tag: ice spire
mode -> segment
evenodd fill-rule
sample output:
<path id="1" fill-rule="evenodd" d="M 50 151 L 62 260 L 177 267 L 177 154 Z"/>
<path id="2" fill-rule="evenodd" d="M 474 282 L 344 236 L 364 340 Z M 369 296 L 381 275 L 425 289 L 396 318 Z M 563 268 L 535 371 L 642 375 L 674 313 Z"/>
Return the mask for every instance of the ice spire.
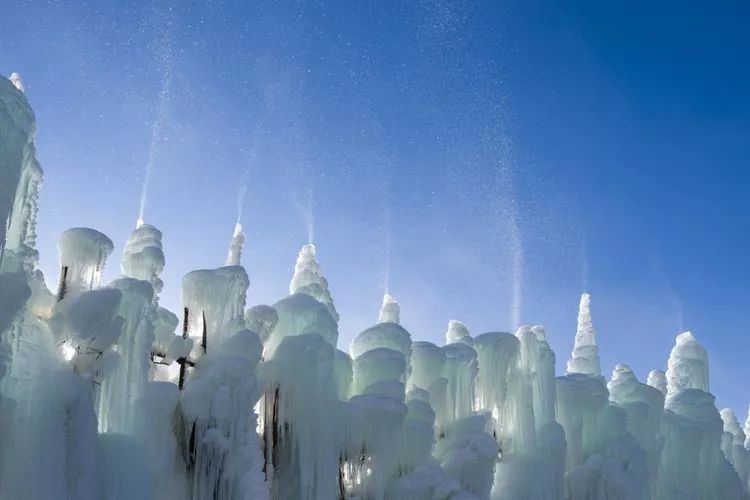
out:
<path id="1" fill-rule="evenodd" d="M 646 384 L 657 389 L 664 395 L 666 396 L 667 390 L 667 381 L 665 371 L 656 369 L 649 372 Z"/>
<path id="2" fill-rule="evenodd" d="M 155 294 L 160 294 L 163 284 L 160 275 L 165 265 L 165 259 L 162 246 L 162 233 L 154 226 L 142 223 L 130 234 L 125 244 L 121 264 L 121 269 L 124 275 L 133 278 L 150 282 L 154 289 Z"/>
<path id="3" fill-rule="evenodd" d="M 748 405 L 748 415 L 745 421 L 744 426 L 744 431 L 746 436 L 745 447 L 746 449 L 750 451 L 750 405 Z"/>
<path id="4" fill-rule="evenodd" d="M 238 222 L 235 226 L 233 236 L 230 243 L 227 257 L 225 265 L 230 266 L 237 266 L 241 265 L 241 256 L 245 240 L 245 235 L 242 229 L 242 225 Z"/>
<path id="5" fill-rule="evenodd" d="M 473 345 L 473 340 L 465 324 L 457 320 L 450 320 L 448 326 L 445 336 L 446 340 L 446 344 L 463 343 L 469 345 Z"/>
<path id="6" fill-rule="evenodd" d="M 709 393 L 709 377 L 707 352 L 698 342 L 692 332 L 686 331 L 677 336 L 675 345 L 670 353 L 666 375 L 668 396 L 672 396 L 686 389 L 699 389 Z"/>
<path id="7" fill-rule="evenodd" d="M 578 316 L 578 323 L 573 350 L 567 364 L 567 373 L 579 373 L 597 376 L 601 376 L 601 370 L 598 349 L 596 342 L 596 333 L 592 321 L 590 310 L 590 295 L 587 293 L 583 293 L 580 300 Z"/>
<path id="8" fill-rule="evenodd" d="M 12 72 L 8 78 L 13 85 L 20 91 L 25 93 L 25 86 L 24 86 L 22 78 L 20 74 L 16 72 Z"/>
<path id="9" fill-rule="evenodd" d="M 378 323 L 385 323 L 389 322 L 398 324 L 400 321 L 400 306 L 396 299 L 392 295 L 385 293 L 383 298 L 383 302 L 379 312 Z"/>
<path id="10" fill-rule="evenodd" d="M 328 287 L 328 283 L 321 270 L 316 258 L 316 250 L 314 244 L 305 244 L 299 252 L 295 267 L 295 271 L 290 284 L 290 294 L 304 293 L 313 297 L 326 306 L 334 319 L 338 322 L 339 318 Z"/>

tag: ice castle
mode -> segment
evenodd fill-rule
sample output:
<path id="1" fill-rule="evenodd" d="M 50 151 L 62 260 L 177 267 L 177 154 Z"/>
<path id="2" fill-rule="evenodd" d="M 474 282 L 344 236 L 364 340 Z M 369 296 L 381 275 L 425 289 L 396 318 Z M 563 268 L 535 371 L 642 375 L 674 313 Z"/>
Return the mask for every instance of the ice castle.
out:
<path id="1" fill-rule="evenodd" d="M 541 326 L 521 326 L 515 333 L 489 332 L 472 336 L 464 322 L 450 321 L 443 346 L 414 339 L 400 321 L 400 306 L 394 297 L 386 294 L 374 325 L 359 334 L 346 352 L 338 344 L 339 315 L 313 244 L 300 250 L 287 296 L 272 305 L 246 306 L 249 277 L 240 263 L 244 237 L 239 224 L 232 237 L 225 266 L 189 272 L 182 281 L 182 311 L 169 311 L 159 305 L 165 256 L 160 230 L 141 221 L 125 243 L 120 262 L 122 277 L 103 285 L 102 272 L 114 249 L 110 238 L 90 228 L 71 228 L 60 235 L 58 289 L 48 290 L 38 265 L 35 231 L 38 197 L 43 175 L 34 150 L 35 121 L 18 74 L 8 79 L 0 78 L 0 219 L 8 222 L 0 225 L 0 500 L 178 500 L 347 499 L 470 500 L 736 500 L 748 498 L 750 463 L 750 418 L 743 429 L 731 409 L 718 412 L 710 391 L 707 353 L 690 331 L 678 335 L 664 371 L 654 369 L 643 384 L 625 363 L 616 366 L 609 380 L 602 375 L 589 294 L 582 294 L 573 349 L 564 375 L 555 375 L 555 358 Z"/>

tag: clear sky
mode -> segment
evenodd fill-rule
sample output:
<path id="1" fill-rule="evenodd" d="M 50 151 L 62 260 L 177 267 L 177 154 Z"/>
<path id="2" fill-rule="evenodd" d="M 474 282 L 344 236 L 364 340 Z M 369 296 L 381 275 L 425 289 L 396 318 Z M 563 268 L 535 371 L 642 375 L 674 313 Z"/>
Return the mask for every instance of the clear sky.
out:
<path id="1" fill-rule="evenodd" d="M 710 353 L 712 389 L 720 407 L 732 406 L 743 419 L 750 394 L 744 383 L 749 380 L 750 252 L 750 5 L 746 2 L 546 1 L 539 2 L 446 0 L 293 2 L 279 1 L 146 2 L 98 1 L 10 1 L 0 16 L 0 73 L 21 72 L 37 116 L 39 157 L 45 171 L 38 231 L 42 267 L 50 283 L 57 281 L 56 238 L 68 226 L 89 226 L 107 233 L 117 245 L 105 277 L 115 278 L 123 242 L 136 223 L 147 163 L 153 159 L 144 219 L 163 230 L 167 264 L 163 305 L 179 308 L 179 282 L 186 271 L 222 265 L 238 211 L 239 192 L 247 186 L 240 217 L 248 235 L 244 263 L 252 279 L 248 303 L 272 303 L 287 293 L 296 253 L 311 232 L 341 316 L 339 347 L 347 350 L 352 337 L 375 321 L 386 280 L 402 306 L 402 322 L 416 338 L 441 343 L 448 319 L 462 319 L 474 334 L 515 328 L 514 320 L 545 325 L 561 371 L 572 347 L 579 293 L 589 291 L 606 375 L 618 361 L 630 364 L 642 380 L 651 368 L 663 368 L 678 330 L 691 328 Z"/>

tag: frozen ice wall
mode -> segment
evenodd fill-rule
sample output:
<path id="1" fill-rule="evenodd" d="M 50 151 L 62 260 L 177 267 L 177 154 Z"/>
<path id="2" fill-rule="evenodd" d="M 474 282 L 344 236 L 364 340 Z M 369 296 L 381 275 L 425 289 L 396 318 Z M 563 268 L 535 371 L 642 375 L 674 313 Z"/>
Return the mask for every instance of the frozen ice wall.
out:
<path id="1" fill-rule="evenodd" d="M 256 367 L 261 358 L 262 346 L 255 333 L 242 329 L 212 343 L 209 351 L 201 360 L 186 387 L 180 403 L 181 425 L 179 436 L 183 460 L 186 468 L 188 498 L 192 500 L 229 500 L 247 498 L 263 500 L 269 498 L 264 476 L 260 439 L 256 431 L 256 414 L 252 411 L 261 393 L 256 374 Z"/>
<path id="2" fill-rule="evenodd" d="M 745 447 L 746 436 L 733 410 L 725 407 L 720 413 L 723 423 L 722 447 L 725 457 L 732 465 L 739 477 L 740 481 L 746 489 L 748 486 L 748 481 L 750 473 L 750 452 Z"/>
<path id="3" fill-rule="evenodd" d="M 476 389 L 478 369 L 477 352 L 474 348 L 464 342 L 448 343 L 441 349 L 445 357 L 445 361 L 442 374 L 445 385 L 444 405 L 436 406 L 439 415 L 438 420 L 441 427 L 470 415 L 475 408 Z M 441 392 L 440 379 L 435 379 L 433 383 L 436 403 Z"/>
<path id="4" fill-rule="evenodd" d="M 23 159 L 23 165 L 12 210 L 12 214 L 8 222 L 7 239 L 4 254 L 2 260 L 2 269 L 8 271 L 24 271 L 29 273 L 37 269 L 38 263 L 38 253 L 36 249 L 36 227 L 39 197 L 39 193 L 43 177 L 43 172 L 35 157 L 34 145 L 30 145 L 26 148 Z"/>
<path id="5" fill-rule="evenodd" d="M 249 279 L 243 267 L 239 266 L 226 266 L 211 270 L 199 270 L 193 271 L 184 276 L 182 284 L 182 300 L 185 311 L 186 329 L 188 336 L 195 340 L 196 349 L 200 346 L 205 353 L 208 343 L 222 341 L 232 334 L 244 323 L 244 310 Z"/>
<path id="6" fill-rule="evenodd" d="M 136 404 L 142 400 L 151 367 L 151 354 L 154 341 L 154 323 L 155 309 L 153 303 L 154 290 L 149 282 L 128 278 L 121 278 L 112 283 L 111 287 L 122 292 L 116 314 L 123 319 L 121 332 L 108 358 L 110 374 L 102 381 L 97 396 L 97 410 L 100 432 L 110 432 L 131 433 L 135 427 Z"/>
<path id="7" fill-rule="evenodd" d="M 34 160 L 34 146 L 35 122 L 34 114 L 29 105 L 21 89 L 13 82 L 4 78 L 0 77 L 0 142 L 2 146 L 0 150 L 0 252 L 5 249 L 7 225 L 12 215 L 20 178 L 25 166 Z M 20 77 L 13 79 L 20 83 Z"/>

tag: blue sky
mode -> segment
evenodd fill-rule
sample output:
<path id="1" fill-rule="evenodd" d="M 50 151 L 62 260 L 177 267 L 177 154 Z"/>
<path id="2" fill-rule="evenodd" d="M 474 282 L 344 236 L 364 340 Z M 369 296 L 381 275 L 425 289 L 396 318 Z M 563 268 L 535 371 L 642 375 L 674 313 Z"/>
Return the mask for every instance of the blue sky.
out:
<path id="1" fill-rule="evenodd" d="M 441 342 L 448 319 L 462 319 L 474 333 L 513 327 L 514 280 L 521 293 L 520 321 L 545 324 L 561 371 L 573 342 L 578 295 L 590 290 L 605 372 L 626 361 L 643 380 L 650 368 L 663 368 L 679 328 L 692 329 L 710 353 L 712 387 L 720 407 L 731 406 L 744 418 L 748 394 L 740 382 L 749 379 L 747 319 L 750 302 L 750 67 L 750 42 L 745 33 L 750 7 L 745 2 L 586 2 L 521 1 L 295 2 L 122 2 L 111 0 L 92 2 L 17 2 L 5 7 L 0 24 L 0 72 L 20 71 L 37 115 L 39 156 L 46 173 L 38 230 L 42 267 L 51 283 L 56 278 L 56 237 L 68 226 L 99 228 L 116 242 L 106 278 L 115 278 L 123 242 L 134 225 L 165 74 L 170 79 L 157 140 L 145 219 L 163 230 L 167 262 L 163 304 L 179 307 L 179 280 L 190 269 L 221 266 L 236 217 L 238 190 L 247 182 L 246 201 L 240 217 L 248 235 L 245 263 L 252 280 L 248 303 L 272 303 L 286 293 L 296 253 L 308 237 L 307 214 L 312 205 L 315 244 L 342 317 L 340 347 L 347 349 L 351 338 L 375 320 L 385 281 L 386 253 L 390 233 L 390 290 L 401 301 L 403 322 L 415 338 Z"/>

